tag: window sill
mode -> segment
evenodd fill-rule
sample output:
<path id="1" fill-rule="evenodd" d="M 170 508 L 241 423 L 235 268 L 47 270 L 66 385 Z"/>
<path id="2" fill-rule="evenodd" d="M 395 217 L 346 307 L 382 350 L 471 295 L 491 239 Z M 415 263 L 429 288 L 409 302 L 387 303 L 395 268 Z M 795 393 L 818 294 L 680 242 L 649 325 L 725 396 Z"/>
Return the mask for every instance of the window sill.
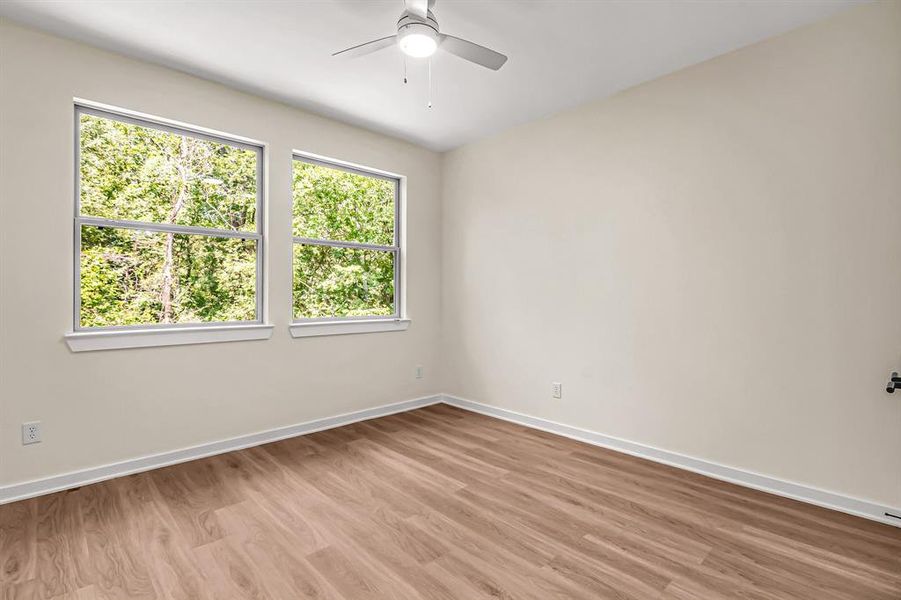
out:
<path id="1" fill-rule="evenodd" d="M 370 320 L 329 321 L 294 323 L 290 326 L 291 335 L 295 338 L 369 333 L 399 331 L 407 330 L 411 321 L 407 319 L 374 319 Z"/>
<path id="2" fill-rule="evenodd" d="M 269 339 L 274 326 L 263 324 L 249 324 L 247 325 L 231 325 L 161 329 L 150 329 L 99 331 L 85 331 L 66 334 L 65 339 L 71 351 L 76 352 L 149 347 Z"/>

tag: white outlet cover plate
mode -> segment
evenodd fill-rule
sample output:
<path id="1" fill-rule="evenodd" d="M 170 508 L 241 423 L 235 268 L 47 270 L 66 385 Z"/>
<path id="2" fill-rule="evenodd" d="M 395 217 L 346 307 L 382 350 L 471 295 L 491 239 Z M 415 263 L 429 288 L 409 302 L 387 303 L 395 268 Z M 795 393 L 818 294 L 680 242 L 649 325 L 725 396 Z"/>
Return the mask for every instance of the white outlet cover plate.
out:
<path id="1" fill-rule="evenodd" d="M 25 445 L 37 443 L 41 442 L 41 435 L 40 422 L 28 422 L 22 424 L 22 443 Z"/>

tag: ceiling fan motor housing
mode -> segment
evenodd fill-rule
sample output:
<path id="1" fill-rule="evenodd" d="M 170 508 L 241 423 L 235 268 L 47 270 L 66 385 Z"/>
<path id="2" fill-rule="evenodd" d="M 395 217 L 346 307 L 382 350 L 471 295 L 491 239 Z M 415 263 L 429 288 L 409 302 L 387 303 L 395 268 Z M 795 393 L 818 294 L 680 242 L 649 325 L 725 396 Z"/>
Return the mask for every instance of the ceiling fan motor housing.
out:
<path id="1" fill-rule="evenodd" d="M 411 13 L 404 13 L 398 21 L 398 31 L 397 36 L 398 42 L 403 52 L 414 57 L 426 57 L 434 53 L 439 41 L 439 28 L 438 23 L 431 11 L 429 11 L 426 20 Z"/>

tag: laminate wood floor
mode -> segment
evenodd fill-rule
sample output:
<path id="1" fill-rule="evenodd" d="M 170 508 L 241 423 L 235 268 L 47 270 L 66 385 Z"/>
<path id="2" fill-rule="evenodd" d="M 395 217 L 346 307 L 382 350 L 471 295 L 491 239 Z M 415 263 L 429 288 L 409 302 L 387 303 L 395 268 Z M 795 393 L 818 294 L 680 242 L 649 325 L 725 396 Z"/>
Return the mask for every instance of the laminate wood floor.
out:
<path id="1" fill-rule="evenodd" d="M 484 599 L 668 599 L 738 598 L 754 600 L 793 599 L 901 599 L 901 530 L 736 486 L 443 405 L 430 407 L 7 505 L 0 507 L 0 584 L 3 598 L 282 599 Z"/>

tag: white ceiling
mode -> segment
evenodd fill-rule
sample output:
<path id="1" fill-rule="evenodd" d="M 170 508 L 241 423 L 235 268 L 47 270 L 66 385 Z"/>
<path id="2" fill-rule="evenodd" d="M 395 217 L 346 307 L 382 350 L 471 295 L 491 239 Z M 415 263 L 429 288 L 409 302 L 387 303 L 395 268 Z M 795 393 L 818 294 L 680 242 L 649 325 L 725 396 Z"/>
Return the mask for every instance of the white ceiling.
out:
<path id="1" fill-rule="evenodd" d="M 508 127 L 595 99 L 836 13 L 857 0 L 438 0 L 434 10 L 443 32 L 469 39 L 509 55 L 509 62 L 497 73 L 439 52 L 433 60 L 434 108 L 427 109 L 424 64 L 410 60 L 408 86 L 402 83 L 402 55 L 396 47 L 356 59 L 331 58 L 331 52 L 392 33 L 403 7 L 402 0 L 348 0 L 179 2 L 156 0 L 110 1 L 46 1 L 0 0 L 0 15 L 71 38 L 178 69 L 375 130 L 401 137 L 436 150 L 446 150 Z"/>

